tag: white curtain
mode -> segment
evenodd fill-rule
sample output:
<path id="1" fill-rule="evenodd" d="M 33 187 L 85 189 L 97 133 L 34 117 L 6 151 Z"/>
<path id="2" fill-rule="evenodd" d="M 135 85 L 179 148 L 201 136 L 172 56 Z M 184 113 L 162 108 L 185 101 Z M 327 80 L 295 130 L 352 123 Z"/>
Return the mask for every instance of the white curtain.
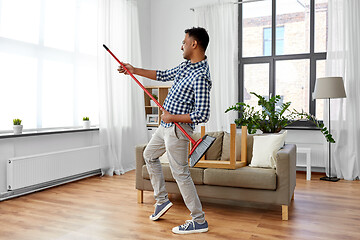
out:
<path id="1" fill-rule="evenodd" d="M 101 156 L 100 156 L 103 174 L 111 175 L 116 174 L 121 174 L 135 168 L 135 145 L 145 143 L 146 137 L 146 128 L 144 104 L 144 95 L 141 88 L 129 76 L 121 75 L 117 72 L 118 64 L 102 46 L 104 43 L 115 54 L 120 61 L 128 62 L 136 66 L 141 66 L 140 57 L 139 31 L 137 9 L 136 1 L 128 0 L 99 0 L 98 50 L 98 68 L 99 90 L 100 134 Z"/>
<path id="2" fill-rule="evenodd" d="M 356 0 L 329 0 L 328 11 L 328 25 L 329 29 L 328 36 L 328 42 L 326 66 L 326 72 L 327 76 L 339 76 L 343 77 L 347 98 L 341 99 L 331 99 L 331 129 L 336 143 L 332 145 L 332 175 L 349 180 L 353 180 L 359 178 L 360 174 L 360 130 L 358 122 L 360 118 L 360 67 L 360 31 L 359 27 L 360 19 L 360 1 Z M 328 112 L 324 112 L 324 119 L 327 118 Z"/>
<path id="3" fill-rule="evenodd" d="M 208 32 L 210 39 L 209 45 L 206 54 L 208 58 L 212 83 L 210 119 L 206 126 L 207 131 L 229 131 L 230 127 L 230 123 L 234 123 L 234 119 L 237 117 L 237 113 L 233 111 L 225 114 L 226 109 L 238 102 L 238 87 L 237 66 L 238 62 L 237 25 L 238 18 L 237 9 L 237 5 L 227 2 L 200 7 L 194 9 L 196 17 L 196 22 L 197 26 L 204 27 Z"/>

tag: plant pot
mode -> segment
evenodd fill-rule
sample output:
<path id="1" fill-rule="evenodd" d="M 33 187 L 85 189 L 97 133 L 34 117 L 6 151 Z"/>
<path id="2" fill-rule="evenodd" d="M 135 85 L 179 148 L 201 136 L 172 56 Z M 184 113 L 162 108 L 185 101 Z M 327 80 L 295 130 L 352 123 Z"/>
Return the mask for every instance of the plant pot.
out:
<path id="1" fill-rule="evenodd" d="M 151 99 L 150 104 L 151 106 L 156 107 L 157 106 L 155 102 L 152 100 Z"/>
<path id="2" fill-rule="evenodd" d="M 14 134 L 22 134 L 23 126 L 24 125 L 13 125 L 13 128 Z"/>
<path id="3" fill-rule="evenodd" d="M 86 129 L 90 129 L 90 123 L 92 122 L 88 121 L 83 121 L 83 128 Z"/>

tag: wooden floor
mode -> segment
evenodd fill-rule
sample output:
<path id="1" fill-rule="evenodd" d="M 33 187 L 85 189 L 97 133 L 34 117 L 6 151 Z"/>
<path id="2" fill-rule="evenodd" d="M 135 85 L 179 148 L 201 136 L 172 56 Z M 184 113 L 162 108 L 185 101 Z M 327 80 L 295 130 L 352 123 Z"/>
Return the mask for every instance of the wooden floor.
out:
<path id="1" fill-rule="evenodd" d="M 295 194 L 295 199 L 289 210 L 289 221 L 281 221 L 281 207 L 277 206 L 239 202 L 223 201 L 211 199 L 202 199 L 204 209 L 209 226 L 209 232 L 184 236 L 172 234 L 171 228 L 180 224 L 191 218 L 179 195 L 170 195 L 174 205 L 161 220 L 154 222 L 147 217 L 152 213 L 154 203 L 152 192 L 144 192 L 144 204 L 137 204 L 137 193 L 135 189 L 135 172 L 132 171 L 121 176 L 107 177 L 94 177 L 6 201 L 0 202 L 0 239 L 13 240 L 23 240 L 60 239 L 64 240 L 99 239 L 234 239 L 309 239 L 313 240 L 322 239 L 360 239 L 360 181 L 353 181 L 326 182 L 318 180 L 320 175 L 312 175 L 312 181 L 305 181 L 304 173 L 298 173 Z"/>

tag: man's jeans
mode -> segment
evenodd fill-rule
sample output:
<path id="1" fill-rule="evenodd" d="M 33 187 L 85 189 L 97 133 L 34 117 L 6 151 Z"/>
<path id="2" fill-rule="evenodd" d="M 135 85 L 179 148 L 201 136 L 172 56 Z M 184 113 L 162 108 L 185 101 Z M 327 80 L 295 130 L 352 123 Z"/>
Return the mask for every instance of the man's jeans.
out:
<path id="1" fill-rule="evenodd" d="M 205 222 L 205 215 L 202 210 L 202 206 L 192 179 L 190 175 L 188 160 L 188 145 L 189 141 L 185 135 L 174 124 L 172 127 L 166 128 L 159 126 L 159 127 L 152 137 L 145 150 L 143 155 L 146 163 L 147 168 L 154 191 L 154 197 L 158 204 L 162 204 L 168 200 L 168 195 L 165 188 L 165 182 L 159 157 L 166 152 L 172 174 L 177 183 L 185 203 L 191 214 L 193 220 L 201 224 Z M 190 136 L 193 131 L 189 125 L 185 124 L 180 124 Z"/>

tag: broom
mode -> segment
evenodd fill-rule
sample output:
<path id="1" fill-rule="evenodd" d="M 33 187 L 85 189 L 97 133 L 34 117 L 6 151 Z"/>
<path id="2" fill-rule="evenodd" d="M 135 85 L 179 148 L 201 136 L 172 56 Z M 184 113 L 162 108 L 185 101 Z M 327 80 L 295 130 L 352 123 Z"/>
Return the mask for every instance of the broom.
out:
<path id="1" fill-rule="evenodd" d="M 216 138 L 206 135 L 205 135 L 197 141 L 193 140 L 187 132 L 176 122 L 174 124 L 180 129 L 191 142 L 193 145 L 189 155 L 190 161 L 190 167 L 194 167 L 197 163 L 211 146 L 215 140 Z M 145 92 L 156 104 L 159 108 L 166 111 L 163 107 L 148 91 L 134 76 L 124 65 L 123 63 L 119 61 L 115 55 L 111 52 L 105 44 L 103 44 L 103 46 L 115 59 L 124 69 L 136 82 Z"/>

